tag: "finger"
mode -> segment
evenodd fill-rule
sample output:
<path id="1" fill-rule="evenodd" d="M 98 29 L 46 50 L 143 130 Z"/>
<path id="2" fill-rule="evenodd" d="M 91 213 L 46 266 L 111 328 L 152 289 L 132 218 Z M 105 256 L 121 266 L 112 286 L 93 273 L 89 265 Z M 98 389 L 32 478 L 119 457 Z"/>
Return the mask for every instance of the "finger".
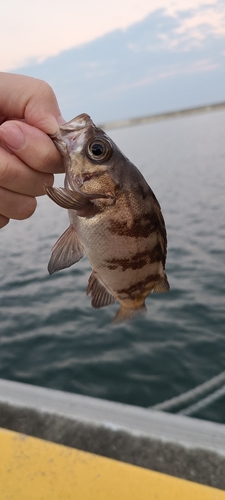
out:
<path id="1" fill-rule="evenodd" d="M 2 116 L 0 116 L 0 124 L 2 124 L 6 119 L 6 117 Z"/>
<path id="2" fill-rule="evenodd" d="M 30 168 L 30 167 L 24 164 L 18 157 L 3 149 L 0 149 L 0 186 L 4 188 L 13 192 L 25 195 L 36 196 L 40 196 L 45 194 L 44 185 L 52 185 L 54 178 L 52 174 L 39 172 Z"/>
<path id="3" fill-rule="evenodd" d="M 37 203 L 35 198 L 33 197 L 19 194 L 0 187 L 0 213 L 4 218 L 22 220 L 27 218 L 31 216 L 34 212 L 36 208 Z"/>
<path id="4" fill-rule="evenodd" d="M 5 227 L 8 223 L 9 222 L 9 218 L 6 217 L 0 214 L 0 228 L 1 228 Z"/>
<path id="5" fill-rule="evenodd" d="M 60 124 L 65 123 L 61 115 L 57 100 L 51 87 L 46 82 L 31 77 L 20 75 L 5 73 L 0 72 L 0 116 L 12 118 L 25 119 L 30 124 L 39 128 L 48 134 L 53 134 L 57 132 Z"/>
<path id="6" fill-rule="evenodd" d="M 62 173 L 64 170 L 62 157 L 49 136 L 39 129 L 21 121 L 10 120 L 4 123 L 0 126 L 0 141 L 20 158 L 21 160 L 32 168 L 39 171 L 53 173 Z"/>

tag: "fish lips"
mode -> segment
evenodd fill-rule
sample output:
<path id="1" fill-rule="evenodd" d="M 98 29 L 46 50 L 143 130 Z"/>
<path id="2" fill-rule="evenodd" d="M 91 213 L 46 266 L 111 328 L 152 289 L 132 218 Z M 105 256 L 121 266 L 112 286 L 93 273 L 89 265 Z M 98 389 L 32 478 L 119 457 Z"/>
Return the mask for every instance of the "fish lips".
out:
<path id="1" fill-rule="evenodd" d="M 64 124 L 59 127 L 59 132 L 51 136 L 50 136 L 54 143 L 57 148 L 63 156 L 67 156 L 73 152 L 80 152 L 86 139 L 86 134 L 91 125 L 93 128 L 93 123 L 89 115 L 83 113 L 68 122 Z"/>

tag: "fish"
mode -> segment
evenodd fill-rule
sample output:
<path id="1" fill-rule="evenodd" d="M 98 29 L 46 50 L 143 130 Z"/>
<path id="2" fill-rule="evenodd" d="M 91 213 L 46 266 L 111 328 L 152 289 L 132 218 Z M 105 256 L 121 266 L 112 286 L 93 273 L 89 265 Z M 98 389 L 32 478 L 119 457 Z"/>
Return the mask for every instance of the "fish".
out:
<path id="1" fill-rule="evenodd" d="M 70 225 L 53 246 L 48 268 L 50 274 L 69 267 L 79 261 L 84 255 L 88 257 L 92 270 L 88 283 L 86 294 L 91 294 L 91 303 L 94 308 L 100 308 L 118 302 L 120 306 L 114 319 L 115 323 L 123 322 L 146 310 L 145 299 L 151 292 L 168 292 L 170 288 L 165 270 L 167 247 L 167 236 L 165 224 L 159 203 L 152 190 L 139 170 L 121 151 L 108 135 L 102 129 L 95 125 L 89 115 L 83 113 L 59 127 L 59 131 L 51 137 L 55 145 L 62 155 L 65 169 L 65 178 L 64 187 L 45 186 L 46 194 L 57 204 L 68 211 Z"/>

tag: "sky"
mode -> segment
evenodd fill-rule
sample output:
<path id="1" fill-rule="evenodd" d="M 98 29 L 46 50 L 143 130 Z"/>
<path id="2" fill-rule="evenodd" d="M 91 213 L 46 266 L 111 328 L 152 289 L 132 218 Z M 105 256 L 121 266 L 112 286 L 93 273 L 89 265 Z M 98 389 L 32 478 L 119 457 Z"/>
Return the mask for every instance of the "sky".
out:
<path id="1" fill-rule="evenodd" d="M 202 34 L 202 26 L 204 25 L 215 34 L 225 34 L 225 13 L 224 0 L 112 0 L 99 0 L 95 2 L 91 0 L 40 0 L 36 1 L 28 0 L 6 0 L 1 7 L 0 32 L 1 47 L 0 56 L 0 71 L 12 71 L 31 62 L 40 62 L 53 55 L 57 55 L 64 50 L 89 42 L 116 29 L 125 29 L 132 24 L 142 19 L 157 9 L 162 8 L 171 15 L 175 16 L 178 11 L 190 11 L 190 16 L 178 27 L 183 33 L 196 39 L 201 38 Z"/>

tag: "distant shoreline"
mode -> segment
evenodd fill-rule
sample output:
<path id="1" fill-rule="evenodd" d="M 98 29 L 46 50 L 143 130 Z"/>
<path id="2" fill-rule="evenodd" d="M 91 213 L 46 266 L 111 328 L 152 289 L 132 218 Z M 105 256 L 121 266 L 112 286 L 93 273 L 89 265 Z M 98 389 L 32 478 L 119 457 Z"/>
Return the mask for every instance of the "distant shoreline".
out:
<path id="1" fill-rule="evenodd" d="M 172 118 L 176 118 L 189 115 L 202 113 L 223 110 L 225 110 L 225 102 L 219 102 L 221 103 L 210 104 L 202 106 L 195 107 L 189 108 L 173 111 L 143 116 L 141 117 L 127 119 L 117 120 L 99 124 L 99 127 L 105 130 L 123 128 L 137 125 L 155 121 L 164 120 Z"/>

